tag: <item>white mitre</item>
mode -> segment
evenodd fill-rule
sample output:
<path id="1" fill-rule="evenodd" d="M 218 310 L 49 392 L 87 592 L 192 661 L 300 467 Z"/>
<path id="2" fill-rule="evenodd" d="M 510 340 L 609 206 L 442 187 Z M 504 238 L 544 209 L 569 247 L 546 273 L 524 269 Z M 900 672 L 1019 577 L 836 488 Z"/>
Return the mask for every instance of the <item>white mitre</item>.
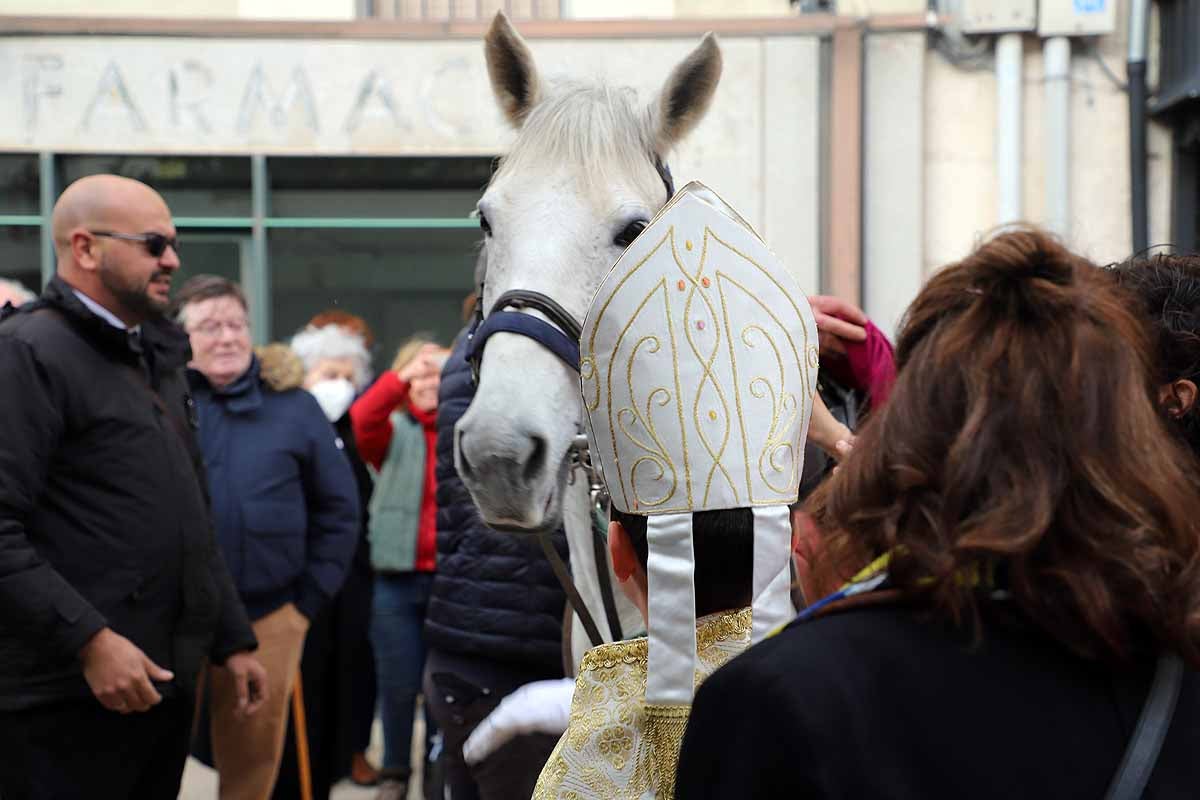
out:
<path id="1" fill-rule="evenodd" d="M 684 187 L 630 246 L 603 281 L 587 313 L 581 340 L 581 378 L 590 453 L 600 468 L 615 507 L 626 513 L 648 516 L 648 711 L 685 719 L 692 699 L 696 652 L 695 595 L 691 533 L 693 512 L 750 507 L 755 517 L 752 642 L 787 620 L 792 612 L 789 594 L 790 504 L 796 500 L 818 372 L 818 331 L 808 301 L 790 272 L 743 219 L 709 189 L 696 181 Z"/>

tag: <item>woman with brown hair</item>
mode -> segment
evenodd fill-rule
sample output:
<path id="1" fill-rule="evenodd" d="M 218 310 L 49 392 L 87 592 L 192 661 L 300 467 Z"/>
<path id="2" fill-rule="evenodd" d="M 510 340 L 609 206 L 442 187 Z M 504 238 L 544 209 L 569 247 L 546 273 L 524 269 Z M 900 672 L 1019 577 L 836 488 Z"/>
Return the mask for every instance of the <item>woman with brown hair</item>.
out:
<path id="1" fill-rule="evenodd" d="M 897 347 L 898 378 L 888 402 L 860 431 L 855 450 L 811 504 L 822 529 L 831 532 L 818 572 L 843 576 L 872 561 L 859 579 L 711 677 L 696 697 L 679 766 L 676 798 L 731 797 L 863 798 L 1103 797 L 1123 761 L 1162 655 L 1175 655 L 1184 663 L 1179 694 L 1151 775 L 1147 797 L 1194 797 L 1200 786 L 1200 678 L 1200 490 L 1192 457 L 1169 431 L 1156 407 L 1152 343 L 1131 301 L 1107 275 L 1037 230 L 1003 232 L 932 278 L 910 308 Z"/>

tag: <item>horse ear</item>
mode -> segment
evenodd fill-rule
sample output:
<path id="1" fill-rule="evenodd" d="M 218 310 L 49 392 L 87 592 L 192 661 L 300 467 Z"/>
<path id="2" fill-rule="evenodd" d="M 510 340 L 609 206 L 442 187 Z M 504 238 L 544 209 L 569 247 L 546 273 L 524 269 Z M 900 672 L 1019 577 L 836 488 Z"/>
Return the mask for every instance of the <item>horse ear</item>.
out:
<path id="1" fill-rule="evenodd" d="M 720 79 L 723 63 L 723 57 L 715 36 L 710 31 L 701 42 L 670 74 L 653 110 L 656 152 L 662 156 L 690 133 L 705 115 L 710 105 Z"/>
<path id="2" fill-rule="evenodd" d="M 503 11 L 498 10 L 485 37 L 485 47 L 487 67 L 494 95 L 509 121 L 515 127 L 520 127 L 529 112 L 540 99 L 540 85 L 536 67 L 531 53 L 524 40 L 513 27 Z"/>

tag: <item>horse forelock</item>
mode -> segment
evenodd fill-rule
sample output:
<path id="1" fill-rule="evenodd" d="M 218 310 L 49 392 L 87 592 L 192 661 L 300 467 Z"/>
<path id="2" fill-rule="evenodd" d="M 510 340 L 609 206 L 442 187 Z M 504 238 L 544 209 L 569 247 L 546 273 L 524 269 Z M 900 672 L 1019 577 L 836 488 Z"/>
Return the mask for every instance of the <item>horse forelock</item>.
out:
<path id="1" fill-rule="evenodd" d="M 545 98 L 531 110 L 508 154 L 502 157 L 492 182 L 511 176 L 537 174 L 551 165 L 578 167 L 584 190 L 590 192 L 601 191 L 615 180 L 623 178 L 641 182 L 654 175 L 654 136 L 649 110 L 637 103 L 636 91 L 627 87 L 615 87 L 600 83 L 561 81 L 553 85 Z"/>

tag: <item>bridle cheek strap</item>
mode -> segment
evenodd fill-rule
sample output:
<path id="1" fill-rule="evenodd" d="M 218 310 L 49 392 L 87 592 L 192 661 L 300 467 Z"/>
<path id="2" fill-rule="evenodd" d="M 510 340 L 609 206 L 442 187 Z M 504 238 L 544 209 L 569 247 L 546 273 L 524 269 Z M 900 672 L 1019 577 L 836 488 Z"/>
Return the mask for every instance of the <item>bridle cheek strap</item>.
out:
<path id="1" fill-rule="evenodd" d="M 574 373 L 579 371 L 579 342 L 570 338 L 557 327 L 537 317 L 518 311 L 494 311 L 477 325 L 472 335 L 467 354 L 468 361 L 475 364 L 481 363 L 485 343 L 493 334 L 503 332 L 524 336 L 533 340 L 551 352 L 566 364 Z"/>

